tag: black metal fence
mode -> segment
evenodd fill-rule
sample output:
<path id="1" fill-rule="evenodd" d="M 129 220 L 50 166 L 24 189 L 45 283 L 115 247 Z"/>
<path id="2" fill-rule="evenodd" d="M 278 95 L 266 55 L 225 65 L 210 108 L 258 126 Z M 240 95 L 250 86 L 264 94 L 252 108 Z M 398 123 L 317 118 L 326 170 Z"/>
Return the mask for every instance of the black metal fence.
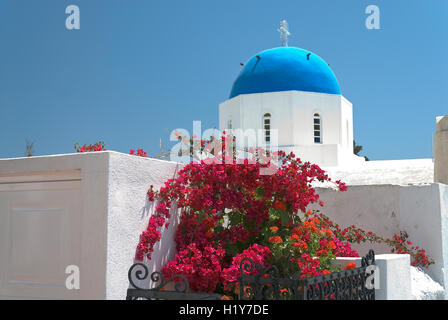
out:
<path id="1" fill-rule="evenodd" d="M 266 268 L 248 258 L 243 259 L 240 265 L 241 275 L 238 282 L 240 290 L 239 299 L 246 300 L 375 300 L 374 277 L 373 278 L 374 268 L 368 267 L 375 265 L 375 257 L 372 249 L 361 261 L 361 267 L 302 279 L 299 274 L 295 277 L 285 278 L 279 277 L 279 269 L 275 266 L 270 266 Z M 149 273 L 147 267 L 141 263 L 136 263 L 129 269 L 128 278 L 132 288 L 127 289 L 127 300 L 143 299 L 168 300 L 221 300 L 221 295 L 215 294 L 191 292 L 188 281 L 183 275 L 176 275 L 166 280 L 161 272 L 153 272 L 150 277 L 150 281 L 157 284 L 154 288 L 146 289 L 138 287 L 133 280 L 147 280 Z"/>
<path id="2" fill-rule="evenodd" d="M 191 292 L 189 286 L 188 280 L 182 275 L 177 275 L 165 280 L 163 273 L 159 272 L 153 272 L 150 277 L 151 282 L 158 284 L 153 288 L 147 289 L 141 288 L 135 284 L 134 279 L 145 281 L 148 277 L 149 273 L 148 269 L 144 263 L 137 263 L 132 265 L 128 272 L 128 277 L 130 284 L 135 288 L 128 288 L 126 300 L 148 299 L 153 300 L 220 300 L 222 295 L 215 294 Z"/>

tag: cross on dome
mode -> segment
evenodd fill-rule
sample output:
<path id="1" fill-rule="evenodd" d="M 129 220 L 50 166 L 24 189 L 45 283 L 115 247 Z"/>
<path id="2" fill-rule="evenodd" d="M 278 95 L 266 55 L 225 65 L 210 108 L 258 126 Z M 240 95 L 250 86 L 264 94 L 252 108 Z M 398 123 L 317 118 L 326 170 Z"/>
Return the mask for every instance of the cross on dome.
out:
<path id="1" fill-rule="evenodd" d="M 283 20 L 282 19 L 280 28 L 276 31 L 279 31 L 280 32 L 280 36 L 282 41 L 282 46 L 287 47 L 288 45 L 288 37 L 290 34 L 289 30 L 288 29 L 288 24 L 286 20 Z"/>

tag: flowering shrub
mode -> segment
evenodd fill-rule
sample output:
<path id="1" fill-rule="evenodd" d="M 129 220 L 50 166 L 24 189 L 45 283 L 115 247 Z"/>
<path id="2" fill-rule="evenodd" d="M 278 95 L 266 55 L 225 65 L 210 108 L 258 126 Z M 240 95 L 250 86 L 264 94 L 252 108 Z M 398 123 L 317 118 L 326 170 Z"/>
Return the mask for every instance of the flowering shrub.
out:
<path id="1" fill-rule="evenodd" d="M 412 242 L 408 240 L 409 236 L 405 231 L 400 231 L 399 234 L 394 234 L 392 239 L 379 236 L 371 232 L 366 231 L 356 227 L 353 225 L 346 228 L 342 229 L 327 217 L 321 213 L 315 213 L 314 217 L 319 220 L 320 225 L 324 228 L 328 228 L 332 231 L 336 238 L 343 242 L 336 243 L 339 247 L 345 240 L 345 246 L 349 245 L 349 243 L 362 243 L 366 242 L 377 243 L 384 243 L 391 247 L 391 253 L 408 254 L 411 256 L 411 265 L 427 268 L 435 262 L 431 258 L 426 255 L 426 251 L 418 246 L 414 246 Z M 343 256 L 351 256 L 350 252 L 344 251 Z"/>
<path id="2" fill-rule="evenodd" d="M 280 151 L 281 165 L 273 175 L 260 175 L 260 169 L 269 164 L 250 164 L 247 160 L 241 164 L 216 164 L 203 161 L 186 165 L 179 173 L 177 178 L 168 180 L 157 193 L 152 185 L 148 191 L 148 197 L 150 201 L 158 200 L 155 212 L 150 218 L 147 229 L 141 234 L 137 250 L 136 258 L 141 260 L 145 257 L 150 259 L 155 245 L 161 238 L 160 228 L 165 227 L 170 216 L 169 209 L 174 200 L 181 211 L 180 223 L 175 237 L 178 254 L 174 261 L 168 263 L 164 270 L 168 274 L 181 274 L 191 278 L 199 273 L 213 277 L 213 281 L 201 279 L 206 285 L 202 289 L 212 291 L 219 287 L 228 294 L 232 294 L 239 272 L 239 263 L 245 256 L 249 256 L 255 261 L 264 264 L 275 263 L 284 275 L 301 270 L 301 277 L 325 273 L 335 269 L 330 263 L 343 249 L 350 250 L 349 244 L 333 242 L 333 234 L 328 230 L 322 230 L 314 223 L 312 215 L 301 218 L 297 212 L 305 212 L 308 205 L 319 201 L 319 197 L 310 185 L 314 181 L 332 181 L 319 167 L 308 162 L 303 163 L 292 154 L 287 155 Z M 215 266 L 216 273 L 202 271 L 192 268 L 191 261 L 185 259 L 194 251 L 196 256 L 211 248 L 224 250 L 224 254 L 219 266 Z M 342 190 L 347 189 L 342 182 L 336 180 L 335 184 Z"/>
<path id="3" fill-rule="evenodd" d="M 170 261 L 163 267 L 162 271 L 168 278 L 178 274 L 181 274 L 185 276 L 189 282 L 192 290 L 202 292 L 213 292 L 220 281 L 221 267 L 222 260 L 224 257 L 225 251 L 219 247 L 207 246 L 199 250 L 194 242 L 185 249 L 176 254 L 174 261 Z"/>
<path id="4" fill-rule="evenodd" d="M 255 263 L 260 263 L 262 267 L 266 267 L 270 264 L 266 261 L 271 255 L 269 247 L 265 246 L 261 246 L 255 243 L 241 253 L 233 257 L 231 265 L 227 268 L 223 269 L 222 277 L 224 285 L 224 289 L 228 291 L 232 291 L 234 289 L 233 284 L 237 284 L 238 278 L 241 274 L 240 269 L 240 264 L 244 258 L 249 258 Z M 256 268 L 247 274 L 253 275 L 257 273 Z M 239 288 L 234 288 L 237 290 Z"/>
<path id="5" fill-rule="evenodd" d="M 86 145 L 85 143 L 83 146 L 78 145 L 80 144 L 75 142 L 74 147 L 77 152 L 88 152 L 101 151 L 105 151 L 105 143 L 101 141 L 97 143 L 93 144 Z"/>
<path id="6" fill-rule="evenodd" d="M 412 258 L 411 265 L 416 266 L 420 266 L 428 268 L 430 264 L 434 264 L 434 261 L 426 255 L 426 251 L 418 246 L 413 246 L 413 243 L 411 241 L 407 240 L 409 236 L 405 231 L 401 231 L 399 235 L 395 234 L 393 235 L 393 239 L 385 239 L 384 241 L 392 247 L 392 251 L 401 254 L 410 254 L 411 258 Z"/>
<path id="7" fill-rule="evenodd" d="M 81 147 L 79 143 L 75 143 L 74 146 L 75 150 L 80 153 L 85 152 L 106 151 L 104 142 L 100 141 L 92 145 L 92 144 L 87 145 L 85 144 Z M 129 150 L 129 154 L 144 157 L 148 157 L 147 153 L 142 149 L 140 148 L 136 150 L 138 151 L 136 152 L 135 150 L 131 149 Z"/>
<path id="8" fill-rule="evenodd" d="M 339 271 L 338 267 L 333 262 L 337 256 L 358 257 L 358 253 L 352 249 L 351 244 L 367 241 L 387 243 L 400 252 L 412 252 L 418 263 L 432 263 L 423 252 L 416 247 L 409 248 L 402 236 L 391 240 L 382 238 L 353 226 L 343 229 L 319 212 L 307 210 L 308 204 L 317 203 L 323 205 L 311 184 L 316 181 L 333 182 L 319 166 L 297 159 L 293 153 L 288 155 L 279 151 L 280 164 L 272 174 L 264 175 L 259 172 L 272 163 L 249 163 L 248 159 L 237 163 L 232 155 L 224 154 L 227 159 L 225 164 L 206 161 L 192 162 L 181 169 L 177 177 L 169 180 L 157 191 L 151 185 L 147 193 L 149 201 L 157 201 L 154 214 L 150 217 L 146 230 L 142 232 L 136 252 L 136 260 L 150 259 L 155 245 L 161 238 L 161 230 L 168 227 L 171 205 L 175 202 L 181 213 L 175 237 L 178 254 L 162 270 L 166 276 L 181 274 L 189 280 L 192 291 L 219 292 L 230 298 L 238 293 L 237 281 L 240 274 L 240 263 L 246 256 L 263 266 L 276 265 L 281 275 L 287 277 L 296 274 L 302 278 Z M 335 184 L 341 192 L 347 189 L 344 183 L 335 180 Z M 349 264 L 344 268 L 351 269 L 355 265 Z"/>
<path id="9" fill-rule="evenodd" d="M 139 148 L 137 151 L 138 152 L 134 151 L 136 150 L 130 149 L 129 153 L 130 155 L 134 155 L 143 157 L 147 157 L 147 153 L 144 150 Z"/>

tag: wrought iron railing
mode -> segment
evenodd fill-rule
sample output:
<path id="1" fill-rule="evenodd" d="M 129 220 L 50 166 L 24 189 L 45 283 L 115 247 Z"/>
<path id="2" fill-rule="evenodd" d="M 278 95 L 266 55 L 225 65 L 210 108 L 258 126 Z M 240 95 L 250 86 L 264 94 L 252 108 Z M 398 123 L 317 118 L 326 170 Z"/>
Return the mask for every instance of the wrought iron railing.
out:
<path id="1" fill-rule="evenodd" d="M 150 279 L 156 286 L 149 289 L 141 288 L 134 282 L 134 278 L 143 281 L 147 280 L 149 273 L 147 266 L 142 263 L 137 263 L 132 265 L 128 272 L 128 278 L 130 283 L 133 288 L 128 288 L 126 300 L 136 300 L 140 299 L 157 300 L 220 300 L 222 295 L 215 294 L 191 292 L 189 286 L 188 280 L 183 275 L 176 275 L 166 280 L 165 279 L 163 273 L 159 272 L 153 272 L 150 277 Z"/>
<path id="2" fill-rule="evenodd" d="M 375 258 L 373 250 L 370 250 L 368 254 L 361 259 L 361 267 L 349 270 L 312 277 L 303 279 L 304 297 L 305 300 L 321 300 L 325 299 L 344 300 L 375 300 L 375 289 L 374 276 L 375 268 L 370 268 L 375 265 Z"/>
<path id="3" fill-rule="evenodd" d="M 300 273 L 294 277 L 286 278 L 280 278 L 278 269 L 275 265 L 263 268 L 261 264 L 255 263 L 250 259 L 246 258 L 241 261 L 240 268 L 242 274 L 239 278 L 240 294 L 240 299 L 249 300 L 253 299 L 258 300 L 370 300 L 375 300 L 374 277 L 368 277 L 373 274 L 374 269 L 368 267 L 375 264 L 374 250 L 370 250 L 368 254 L 362 258 L 360 267 L 349 270 L 300 279 Z M 370 281 L 370 285 L 366 284 Z"/>
<path id="4" fill-rule="evenodd" d="M 275 265 L 264 268 L 260 263 L 255 263 L 249 258 L 242 259 L 240 266 L 241 274 L 239 278 L 239 286 L 240 290 L 239 299 L 246 300 L 364 300 L 375 300 L 374 279 L 373 275 L 374 269 L 369 267 L 375 265 L 375 257 L 372 249 L 361 261 L 361 267 L 302 279 L 299 274 L 294 277 L 286 278 L 279 277 L 279 270 Z M 130 283 L 133 288 L 129 288 L 127 292 L 127 300 L 133 300 L 137 299 L 166 300 L 221 300 L 221 295 L 215 294 L 191 292 L 188 281 L 183 275 L 176 275 L 166 280 L 161 272 L 153 272 L 149 278 L 156 286 L 150 289 L 140 288 L 133 280 L 148 280 L 149 273 L 145 264 L 137 263 L 129 268 L 128 277 Z"/>

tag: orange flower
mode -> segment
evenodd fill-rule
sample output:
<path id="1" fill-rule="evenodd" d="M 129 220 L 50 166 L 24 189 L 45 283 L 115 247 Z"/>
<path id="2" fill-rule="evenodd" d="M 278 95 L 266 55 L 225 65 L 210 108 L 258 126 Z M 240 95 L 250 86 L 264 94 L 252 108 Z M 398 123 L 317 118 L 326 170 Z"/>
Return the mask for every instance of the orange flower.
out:
<path id="1" fill-rule="evenodd" d="M 323 232 L 327 234 L 327 236 L 331 237 L 333 235 L 331 231 L 332 230 L 326 229 L 322 229 Z"/>
<path id="2" fill-rule="evenodd" d="M 307 250 L 308 246 L 307 245 L 304 241 L 299 241 L 295 242 L 291 245 L 298 248 L 299 250 L 303 248 L 305 250 Z"/>
<path id="3" fill-rule="evenodd" d="M 336 246 L 334 242 L 332 241 L 331 240 L 328 244 L 328 246 L 332 249 L 336 249 Z"/>
<path id="4" fill-rule="evenodd" d="M 230 296 L 225 295 L 221 296 L 221 300 L 232 300 L 234 299 Z"/>
<path id="5" fill-rule="evenodd" d="M 326 269 L 321 272 L 324 274 L 330 274 L 330 271 Z"/>
<path id="6" fill-rule="evenodd" d="M 269 240 L 270 243 L 281 243 L 283 242 L 281 237 L 279 236 L 272 236 L 274 237 L 270 237 Z"/>
<path id="7" fill-rule="evenodd" d="M 272 232 L 277 232 L 279 228 L 275 226 L 273 226 L 269 228 Z"/>
<path id="8" fill-rule="evenodd" d="M 273 203 L 275 204 L 273 205 L 275 209 L 286 210 L 286 205 L 281 201 L 277 200 Z"/>
<path id="9" fill-rule="evenodd" d="M 320 222 L 317 218 L 313 217 L 308 220 L 311 221 L 317 224 L 321 223 Z"/>
<path id="10" fill-rule="evenodd" d="M 356 264 L 353 262 L 349 263 L 344 267 L 344 271 L 345 270 L 355 269 L 356 268 Z"/>
<path id="11" fill-rule="evenodd" d="M 290 238 L 290 240 L 294 240 L 299 241 L 301 240 L 299 236 L 297 234 L 293 234 Z"/>
<path id="12" fill-rule="evenodd" d="M 317 251 L 317 255 L 320 256 L 324 256 L 328 254 L 328 252 L 324 249 L 320 249 L 322 250 Z"/>
<path id="13" fill-rule="evenodd" d="M 314 222 L 310 222 L 306 223 L 308 227 L 313 231 L 311 232 L 315 232 L 317 231 L 317 227 L 315 226 Z"/>
<path id="14" fill-rule="evenodd" d="M 293 234 L 300 234 L 301 230 L 297 227 L 295 227 L 291 230 Z"/>

